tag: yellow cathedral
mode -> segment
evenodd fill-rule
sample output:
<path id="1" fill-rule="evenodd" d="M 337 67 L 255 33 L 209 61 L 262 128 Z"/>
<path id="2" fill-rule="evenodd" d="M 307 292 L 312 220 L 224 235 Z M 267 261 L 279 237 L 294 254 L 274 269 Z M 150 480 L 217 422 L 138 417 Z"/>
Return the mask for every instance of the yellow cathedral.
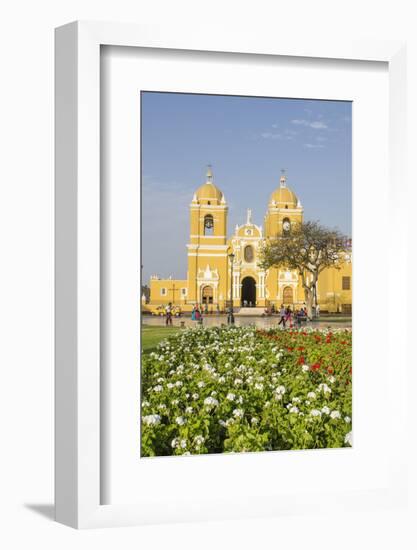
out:
<path id="1" fill-rule="evenodd" d="M 228 206 L 225 196 L 214 182 L 210 166 L 207 171 L 206 182 L 197 189 L 189 206 L 190 216 L 190 233 L 187 248 L 188 264 L 187 279 L 162 279 L 155 275 L 151 276 L 149 304 L 142 298 L 142 310 L 154 311 L 157 307 L 171 303 L 185 311 L 190 311 L 195 304 L 207 306 L 210 312 L 224 311 L 232 298 L 234 308 L 250 307 L 265 308 L 273 305 L 278 308 L 283 304 L 298 308 L 305 303 L 304 292 L 298 272 L 281 268 L 261 269 L 258 264 L 260 250 L 264 241 L 289 231 L 303 220 L 303 207 L 298 197 L 287 185 L 286 175 L 282 174 L 278 186 L 270 195 L 263 226 L 253 223 L 251 209 L 247 210 L 245 223 L 236 226 L 233 235 L 229 238 L 227 228 Z M 337 312 L 350 314 L 352 305 L 351 278 L 352 272 L 351 253 L 347 252 L 341 269 L 329 268 L 322 272 L 317 283 L 316 298 L 322 312 Z"/>

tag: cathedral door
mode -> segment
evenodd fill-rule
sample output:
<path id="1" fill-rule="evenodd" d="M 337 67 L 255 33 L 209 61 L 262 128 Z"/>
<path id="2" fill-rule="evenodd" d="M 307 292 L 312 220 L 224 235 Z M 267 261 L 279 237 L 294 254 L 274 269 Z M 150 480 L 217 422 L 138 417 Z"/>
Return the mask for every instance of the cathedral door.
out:
<path id="1" fill-rule="evenodd" d="M 210 286 L 205 286 L 202 290 L 202 303 L 205 304 L 213 304 L 213 288 Z"/>
<path id="2" fill-rule="evenodd" d="M 242 306 L 251 307 L 256 307 L 256 283 L 254 277 L 245 277 L 242 281 L 242 289 L 241 300 Z"/>
<path id="3" fill-rule="evenodd" d="M 292 304 L 294 300 L 293 299 L 293 289 L 290 287 L 288 286 L 284 288 L 283 293 L 283 303 L 286 305 Z"/>

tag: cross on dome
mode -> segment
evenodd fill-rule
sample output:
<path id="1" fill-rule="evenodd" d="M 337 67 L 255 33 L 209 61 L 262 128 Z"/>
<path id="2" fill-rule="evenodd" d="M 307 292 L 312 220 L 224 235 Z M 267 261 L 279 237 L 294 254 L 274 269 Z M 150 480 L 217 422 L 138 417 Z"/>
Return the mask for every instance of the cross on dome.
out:
<path id="1" fill-rule="evenodd" d="M 208 165 L 207 166 L 207 170 L 206 175 L 207 179 L 207 183 L 212 183 L 213 179 L 212 165 L 210 164 Z"/>
<path id="2" fill-rule="evenodd" d="M 252 211 L 251 209 L 247 209 L 247 218 L 246 223 L 247 225 L 251 225 L 252 223 Z"/>
<path id="3" fill-rule="evenodd" d="M 287 170 L 283 169 L 281 171 L 280 184 L 281 189 L 286 187 L 286 171 Z"/>

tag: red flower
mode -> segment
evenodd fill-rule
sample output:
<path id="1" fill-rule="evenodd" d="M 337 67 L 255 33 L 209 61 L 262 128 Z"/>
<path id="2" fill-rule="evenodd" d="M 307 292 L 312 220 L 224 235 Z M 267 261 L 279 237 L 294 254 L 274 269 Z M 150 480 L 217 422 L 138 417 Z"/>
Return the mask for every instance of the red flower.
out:
<path id="1" fill-rule="evenodd" d="M 327 369 L 327 371 L 329 374 L 333 374 L 334 373 L 334 369 L 330 367 Z"/>
<path id="2" fill-rule="evenodd" d="M 298 360 L 298 364 L 302 365 L 305 364 L 305 359 L 302 355 Z"/>
<path id="3" fill-rule="evenodd" d="M 312 365 L 311 368 L 313 371 L 317 371 L 319 370 L 321 365 L 319 364 L 321 363 L 316 363 Z"/>

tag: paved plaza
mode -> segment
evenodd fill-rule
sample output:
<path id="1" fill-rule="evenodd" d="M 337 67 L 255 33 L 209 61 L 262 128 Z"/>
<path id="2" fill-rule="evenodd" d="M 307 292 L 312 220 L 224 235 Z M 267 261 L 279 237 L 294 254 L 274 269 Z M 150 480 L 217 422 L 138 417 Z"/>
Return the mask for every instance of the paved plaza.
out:
<path id="1" fill-rule="evenodd" d="M 254 325 L 258 328 L 268 329 L 273 327 L 278 328 L 279 316 L 264 317 L 244 316 L 239 316 L 235 315 L 235 326 L 243 326 Z M 316 329 L 331 328 L 351 328 L 352 324 L 351 320 L 338 320 L 332 319 L 329 321 L 324 319 L 316 321 L 301 325 Z M 203 326 L 219 326 L 227 323 L 227 315 L 205 315 L 203 321 Z M 143 325 L 152 326 L 165 326 L 165 317 L 159 316 L 142 315 L 142 321 Z M 173 317 L 173 326 L 180 327 L 182 322 L 187 327 L 197 326 L 197 322 L 186 316 L 178 318 Z"/>

